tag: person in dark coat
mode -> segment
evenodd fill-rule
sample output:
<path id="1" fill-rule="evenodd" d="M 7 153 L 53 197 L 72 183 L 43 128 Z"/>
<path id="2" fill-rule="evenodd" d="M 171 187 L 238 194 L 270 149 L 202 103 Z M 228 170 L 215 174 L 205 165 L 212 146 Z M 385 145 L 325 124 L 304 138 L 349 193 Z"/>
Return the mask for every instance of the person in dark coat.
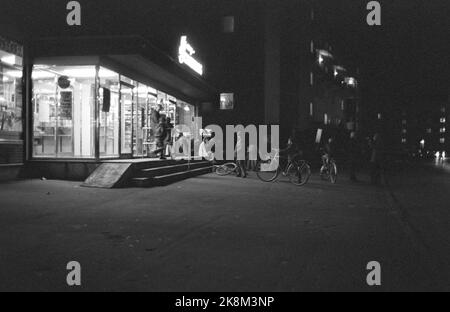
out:
<path id="1" fill-rule="evenodd" d="M 164 146 L 164 151 L 167 151 L 167 147 L 169 147 L 168 149 L 168 153 L 165 154 L 168 154 L 170 156 L 173 143 L 172 136 L 172 130 L 174 129 L 174 125 L 171 123 L 171 119 L 172 118 L 168 117 L 166 119 L 166 135 L 164 143 L 165 147 Z"/>
<path id="2" fill-rule="evenodd" d="M 357 181 L 356 173 L 357 173 L 358 162 L 361 154 L 361 152 L 358 140 L 356 136 L 356 133 L 352 131 L 350 134 L 350 138 L 349 139 L 347 148 L 348 156 L 349 168 L 350 180 L 353 181 Z"/>
<path id="3" fill-rule="evenodd" d="M 160 159 L 165 159 L 165 142 L 167 135 L 166 122 L 166 118 L 164 117 L 160 117 L 159 122 L 157 126 L 155 131 L 155 135 L 156 147 L 155 154 L 158 155 L 160 154 Z"/>
<path id="4" fill-rule="evenodd" d="M 370 161 L 371 167 L 371 183 L 375 185 L 377 185 L 381 183 L 382 164 L 383 158 L 383 144 L 380 136 L 377 132 L 373 138 L 373 139 L 370 143 L 371 153 L 371 157 Z"/>

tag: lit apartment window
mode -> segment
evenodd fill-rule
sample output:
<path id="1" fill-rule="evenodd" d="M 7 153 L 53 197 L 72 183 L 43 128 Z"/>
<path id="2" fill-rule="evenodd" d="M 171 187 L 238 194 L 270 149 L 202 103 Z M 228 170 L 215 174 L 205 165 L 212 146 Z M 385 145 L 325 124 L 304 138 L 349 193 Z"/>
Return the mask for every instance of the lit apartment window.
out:
<path id="1" fill-rule="evenodd" d="M 440 128 L 440 133 L 445 133 L 446 132 L 446 128 L 444 127 L 445 128 Z"/>
<path id="2" fill-rule="evenodd" d="M 433 133 L 432 132 L 432 129 L 430 128 L 429 128 L 425 131 L 429 134 Z"/>
<path id="3" fill-rule="evenodd" d="M 379 112 L 377 116 L 378 120 L 381 120 L 382 118 L 382 114 L 380 113 Z"/>
<path id="4" fill-rule="evenodd" d="M 314 85 L 314 74 L 312 71 L 310 74 L 310 82 L 311 86 Z"/>
<path id="5" fill-rule="evenodd" d="M 442 107 L 441 110 L 442 113 L 445 113 L 446 109 L 445 107 Z"/>
<path id="6" fill-rule="evenodd" d="M 407 133 L 407 129 L 402 129 L 402 133 L 406 134 Z"/>
<path id="7" fill-rule="evenodd" d="M 444 117 L 442 118 L 440 118 L 440 122 L 443 123 L 444 123 L 446 122 L 446 118 Z"/>
<path id="8" fill-rule="evenodd" d="M 313 53 L 314 53 L 314 42 L 315 41 L 311 40 L 310 47 L 310 52 Z"/>
<path id="9" fill-rule="evenodd" d="M 222 22 L 223 32 L 226 33 L 234 33 L 235 29 L 235 20 L 234 16 L 224 16 Z"/>
<path id="10" fill-rule="evenodd" d="M 401 142 L 404 144 L 408 141 L 404 138 L 402 138 Z"/>
<path id="11" fill-rule="evenodd" d="M 440 138 L 440 143 L 443 144 L 445 143 L 445 138 Z"/>
<path id="12" fill-rule="evenodd" d="M 328 124 L 329 122 L 328 115 L 326 114 L 324 114 L 324 124 Z"/>
<path id="13" fill-rule="evenodd" d="M 314 112 L 314 106 L 312 102 L 310 104 L 310 116 L 313 116 Z"/>
<path id="14" fill-rule="evenodd" d="M 406 120 L 402 120 L 402 124 L 405 125 L 407 124 L 407 121 Z"/>

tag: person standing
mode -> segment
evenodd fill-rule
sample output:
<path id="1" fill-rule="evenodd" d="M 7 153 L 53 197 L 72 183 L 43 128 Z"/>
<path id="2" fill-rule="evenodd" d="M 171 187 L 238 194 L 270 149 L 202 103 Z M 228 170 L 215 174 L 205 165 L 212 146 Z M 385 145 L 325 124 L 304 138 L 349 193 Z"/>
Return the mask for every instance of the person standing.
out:
<path id="1" fill-rule="evenodd" d="M 173 140 L 172 130 L 174 129 L 174 125 L 171 123 L 171 119 L 172 118 L 168 117 L 166 119 L 166 135 L 164 143 L 165 146 L 164 147 L 165 155 L 167 156 L 171 156 L 172 147 L 173 143 L 172 144 Z"/>
<path id="2" fill-rule="evenodd" d="M 155 154 L 158 156 L 160 153 L 160 159 L 162 160 L 166 159 L 164 153 L 165 155 L 165 142 L 167 134 L 166 125 L 166 118 L 164 117 L 160 117 L 158 125 L 156 128 L 155 134 L 156 146 Z"/>
<path id="3" fill-rule="evenodd" d="M 370 161 L 371 165 L 371 183 L 375 185 L 381 184 L 382 156 L 383 158 L 383 147 L 380 135 L 376 133 L 373 138 L 373 139 L 370 143 L 371 153 L 371 157 Z"/>
<path id="4" fill-rule="evenodd" d="M 356 180 L 357 182 L 357 176 L 356 176 L 359 158 L 360 156 L 360 151 L 359 144 L 357 139 L 356 134 L 353 130 L 350 134 L 347 151 L 348 153 L 349 168 L 350 180 L 355 182 Z"/>
<path id="5" fill-rule="evenodd" d="M 244 141 L 242 137 L 245 135 L 241 132 L 239 132 L 237 136 L 237 141 L 235 151 L 236 162 L 238 169 L 238 177 L 246 178 L 247 177 L 246 164 L 245 158 L 246 152 Z M 240 159 L 242 158 L 242 155 L 244 159 Z"/>

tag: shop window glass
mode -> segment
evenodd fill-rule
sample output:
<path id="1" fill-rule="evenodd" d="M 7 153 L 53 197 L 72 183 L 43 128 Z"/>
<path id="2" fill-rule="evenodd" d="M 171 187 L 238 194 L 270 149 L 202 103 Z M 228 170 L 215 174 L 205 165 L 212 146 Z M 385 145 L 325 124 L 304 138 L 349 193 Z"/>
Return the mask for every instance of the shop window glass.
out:
<path id="1" fill-rule="evenodd" d="M 22 97 L 22 58 L 4 51 L 0 49 L 0 140 L 22 140 Z"/>
<path id="2" fill-rule="evenodd" d="M 33 112 L 33 156 L 40 157 L 81 158 L 93 158 L 95 154 L 95 87 L 95 81 L 96 71 L 94 66 L 58 66 L 34 65 L 32 74 L 33 88 L 32 108 Z"/>
<path id="3" fill-rule="evenodd" d="M 127 155 L 132 154 L 133 143 L 134 135 L 133 130 L 133 125 L 134 103 L 136 99 L 134 94 L 137 87 L 137 83 L 132 80 L 125 77 L 121 76 L 120 94 L 121 100 L 120 98 L 121 109 L 120 113 L 121 117 L 121 153 Z"/>
<path id="4" fill-rule="evenodd" d="M 100 87 L 99 93 L 100 99 L 100 124 L 99 139 L 100 157 L 119 157 L 119 97 L 120 83 L 118 74 L 105 68 L 101 67 L 99 71 Z"/>

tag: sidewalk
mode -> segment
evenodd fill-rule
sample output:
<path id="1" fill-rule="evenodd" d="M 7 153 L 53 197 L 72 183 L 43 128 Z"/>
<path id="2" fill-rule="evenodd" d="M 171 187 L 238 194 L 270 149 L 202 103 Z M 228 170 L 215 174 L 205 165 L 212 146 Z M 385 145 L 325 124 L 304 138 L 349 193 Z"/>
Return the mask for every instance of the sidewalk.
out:
<path id="1" fill-rule="evenodd" d="M 294 187 L 284 178 L 274 183 L 260 182 L 252 172 L 249 179 L 208 175 L 192 179 L 161 188 L 104 190 L 84 188 L 72 182 L 32 180 L 3 184 L 0 190 L 0 245 L 2 249 L 0 260 L 0 290 L 71 290 L 65 284 L 66 264 L 73 260 L 81 262 L 83 275 L 82 290 L 105 291 L 285 291 L 404 290 L 428 287 L 427 272 L 417 263 L 410 262 L 416 255 L 392 214 L 383 189 L 369 186 L 367 182 L 351 183 L 341 176 L 336 185 L 322 180 L 315 175 L 305 187 Z M 366 285 L 366 264 L 374 260 L 379 261 L 383 268 L 383 285 L 376 290 Z"/>

